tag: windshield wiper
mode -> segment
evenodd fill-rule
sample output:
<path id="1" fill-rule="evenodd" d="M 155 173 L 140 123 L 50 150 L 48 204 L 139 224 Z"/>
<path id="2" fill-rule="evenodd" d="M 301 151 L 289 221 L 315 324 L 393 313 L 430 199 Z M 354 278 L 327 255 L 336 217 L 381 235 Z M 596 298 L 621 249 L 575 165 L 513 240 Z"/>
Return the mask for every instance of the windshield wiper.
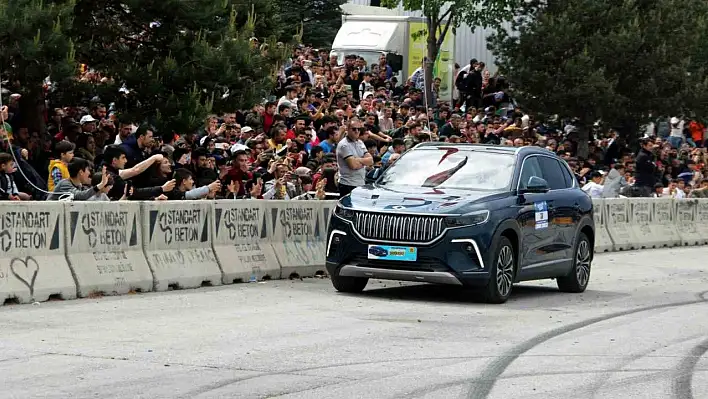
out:
<path id="1" fill-rule="evenodd" d="M 422 186 L 422 187 L 431 188 L 436 187 L 442 184 L 446 181 L 467 164 L 468 158 L 466 155 L 465 158 L 452 168 L 438 173 L 431 176 L 426 179 Z"/>

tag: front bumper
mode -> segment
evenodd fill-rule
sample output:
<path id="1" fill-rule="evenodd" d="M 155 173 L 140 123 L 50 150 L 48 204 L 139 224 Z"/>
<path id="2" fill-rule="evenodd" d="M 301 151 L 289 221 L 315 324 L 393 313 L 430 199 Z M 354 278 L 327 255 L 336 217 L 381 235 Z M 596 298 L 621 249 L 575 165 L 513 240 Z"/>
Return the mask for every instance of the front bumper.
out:
<path id="1" fill-rule="evenodd" d="M 328 226 L 326 264 L 329 274 L 333 275 L 338 272 L 340 276 L 358 277 L 454 285 L 477 286 L 486 284 L 489 279 L 489 251 L 493 233 L 489 231 L 490 226 L 484 225 L 447 229 L 442 236 L 429 245 L 410 243 L 389 242 L 366 239 L 357 233 L 350 222 L 333 215 Z M 416 262 L 379 260 L 369 259 L 369 245 L 387 245 L 413 247 L 417 248 L 417 258 Z"/>

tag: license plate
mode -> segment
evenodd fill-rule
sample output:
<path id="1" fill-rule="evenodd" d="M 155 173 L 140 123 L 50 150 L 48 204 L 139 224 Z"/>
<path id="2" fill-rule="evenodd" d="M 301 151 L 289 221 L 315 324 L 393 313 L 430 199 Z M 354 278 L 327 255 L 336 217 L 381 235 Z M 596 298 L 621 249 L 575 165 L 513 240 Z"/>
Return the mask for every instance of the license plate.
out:
<path id="1" fill-rule="evenodd" d="M 377 260 L 407 261 L 417 261 L 417 248 L 413 247 L 392 246 L 378 245 L 369 245 L 368 250 L 368 259 Z"/>

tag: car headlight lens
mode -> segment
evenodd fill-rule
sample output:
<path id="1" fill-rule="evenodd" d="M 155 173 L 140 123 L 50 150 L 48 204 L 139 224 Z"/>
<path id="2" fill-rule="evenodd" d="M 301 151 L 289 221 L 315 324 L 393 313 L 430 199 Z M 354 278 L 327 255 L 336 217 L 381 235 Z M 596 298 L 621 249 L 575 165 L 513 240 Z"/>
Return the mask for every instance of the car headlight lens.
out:
<path id="1" fill-rule="evenodd" d="M 482 224 L 486 223 L 489 219 L 490 214 L 489 210 L 483 210 L 466 214 L 461 216 L 455 217 L 450 217 L 446 218 L 446 224 L 450 227 L 457 227 L 470 226 Z"/>
<path id="2" fill-rule="evenodd" d="M 352 220 L 354 216 L 354 212 L 352 210 L 345 208 L 340 205 L 337 205 L 334 211 L 335 215 L 343 219 L 348 220 Z"/>

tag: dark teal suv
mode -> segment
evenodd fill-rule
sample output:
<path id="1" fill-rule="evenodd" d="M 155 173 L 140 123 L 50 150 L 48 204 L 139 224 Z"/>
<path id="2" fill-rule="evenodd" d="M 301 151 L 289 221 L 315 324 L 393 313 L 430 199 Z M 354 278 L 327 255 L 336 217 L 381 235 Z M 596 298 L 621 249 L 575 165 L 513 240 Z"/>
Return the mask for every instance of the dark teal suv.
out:
<path id="1" fill-rule="evenodd" d="M 334 287 L 341 292 L 361 292 L 370 278 L 469 286 L 481 288 L 488 303 L 504 303 L 508 298 L 515 282 L 555 278 L 561 291 L 579 293 L 585 290 L 589 281 L 595 236 L 592 201 L 578 186 L 576 179 L 566 163 L 551 152 L 537 147 L 508 147 L 460 144 L 427 143 L 418 146 L 403 155 L 373 184 L 358 188 L 339 202 L 328 226 L 326 262 Z"/>

